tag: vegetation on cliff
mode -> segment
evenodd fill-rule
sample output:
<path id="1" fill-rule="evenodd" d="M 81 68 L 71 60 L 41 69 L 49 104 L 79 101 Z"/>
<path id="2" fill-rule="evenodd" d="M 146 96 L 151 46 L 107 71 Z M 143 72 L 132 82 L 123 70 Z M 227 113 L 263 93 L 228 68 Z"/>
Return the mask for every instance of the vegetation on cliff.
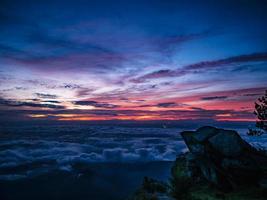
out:
<path id="1" fill-rule="evenodd" d="M 256 149 L 250 145 L 239 136 L 237 132 L 229 130 L 219 129 L 212 127 L 203 127 L 193 131 L 186 131 L 181 134 L 189 150 L 186 154 L 178 156 L 171 169 L 170 179 L 166 184 L 153 179 L 145 178 L 143 184 L 138 190 L 130 199 L 133 200 L 263 200 L 267 199 L 267 157 L 265 153 Z"/>

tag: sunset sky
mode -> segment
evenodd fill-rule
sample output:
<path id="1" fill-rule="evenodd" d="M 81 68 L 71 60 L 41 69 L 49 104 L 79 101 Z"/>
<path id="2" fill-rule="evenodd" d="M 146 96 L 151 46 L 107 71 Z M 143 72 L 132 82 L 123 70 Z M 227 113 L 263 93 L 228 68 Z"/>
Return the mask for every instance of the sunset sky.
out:
<path id="1" fill-rule="evenodd" d="M 0 120 L 11 120 L 16 121 L 36 119 L 53 120 L 187 120 L 248 121 L 254 120 L 253 109 L 255 100 L 264 93 L 267 87 L 267 2 L 262 0 L 216 1 L 103 1 L 21 1 L 8 0 L 0 2 Z"/>

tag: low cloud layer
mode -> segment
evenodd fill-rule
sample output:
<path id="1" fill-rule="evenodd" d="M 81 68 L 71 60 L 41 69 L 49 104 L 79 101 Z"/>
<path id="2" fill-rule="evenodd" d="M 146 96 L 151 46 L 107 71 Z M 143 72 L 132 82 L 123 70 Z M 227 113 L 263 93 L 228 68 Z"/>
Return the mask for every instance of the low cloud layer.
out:
<path id="1" fill-rule="evenodd" d="M 178 133 L 180 129 L 164 129 L 152 128 L 148 129 L 144 128 L 135 128 L 90 126 L 72 126 L 70 127 L 61 127 L 60 129 L 47 127 L 41 130 L 32 128 L 30 133 L 25 132 L 26 130 L 20 129 L 4 130 L 7 131 L 12 131 L 11 137 L 17 138 L 11 141 L 3 139 L 0 143 L 0 172 L 5 172 L 0 174 L 0 179 L 13 179 L 33 176 L 55 170 L 65 170 L 70 171 L 75 170 L 75 164 L 81 164 L 86 165 L 90 163 L 115 162 L 138 162 L 161 161 L 171 161 L 175 160 L 177 154 L 186 148 Z M 35 139 L 28 140 L 33 134 L 36 135 Z M 12 174 L 8 173 L 12 170 Z"/>
<path id="2" fill-rule="evenodd" d="M 83 173 L 76 166 L 83 166 L 83 168 L 89 167 L 91 163 L 110 163 L 119 162 L 126 163 L 131 162 L 174 161 L 179 153 L 188 151 L 179 133 L 183 130 L 179 128 L 131 128 L 116 126 L 95 126 L 81 125 L 77 126 L 73 125 L 67 126 L 58 125 L 41 127 L 33 125 L 29 126 L 25 129 L 18 125 L 18 127 L 10 126 L 6 126 L 0 142 L 0 180 L 14 180 L 24 178 L 29 178 L 54 171 L 59 170 L 76 173 Z M 266 147 L 267 141 L 267 137 L 255 138 L 248 137 L 246 134 L 247 129 L 239 129 L 238 132 L 249 142 L 259 148 Z"/>

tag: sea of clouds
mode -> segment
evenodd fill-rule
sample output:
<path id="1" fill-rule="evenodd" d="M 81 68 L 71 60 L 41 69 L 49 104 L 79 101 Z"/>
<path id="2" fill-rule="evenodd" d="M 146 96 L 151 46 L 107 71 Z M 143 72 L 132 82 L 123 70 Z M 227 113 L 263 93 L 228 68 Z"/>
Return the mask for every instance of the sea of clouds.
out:
<path id="1" fill-rule="evenodd" d="M 16 127 L 7 127 L 1 135 L 0 144 L 0 180 L 13 180 L 35 176 L 55 170 L 61 170 L 70 172 L 75 170 L 75 164 L 89 165 L 91 163 L 135 162 L 168 161 L 174 161 L 178 154 L 188 151 L 180 135 L 181 129 L 177 128 L 142 128 L 107 126 L 33 126 L 21 126 L 20 128 Z M 246 130 L 237 130 L 241 133 L 242 137 L 257 147 L 263 148 L 267 146 L 267 136 L 255 137 L 249 137 L 245 134 Z"/>
<path id="2" fill-rule="evenodd" d="M 178 129 L 148 128 L 106 127 L 90 126 L 86 127 L 82 126 L 73 127 L 57 126 L 55 127 L 22 127 L 18 129 L 11 127 L 2 135 L 0 143 L 0 179 L 6 179 L 10 180 L 38 175 L 53 170 L 59 170 L 72 171 L 75 164 L 86 164 L 104 162 L 139 162 L 162 161 L 173 161 L 180 152 L 186 151 L 186 147 L 182 140 Z"/>

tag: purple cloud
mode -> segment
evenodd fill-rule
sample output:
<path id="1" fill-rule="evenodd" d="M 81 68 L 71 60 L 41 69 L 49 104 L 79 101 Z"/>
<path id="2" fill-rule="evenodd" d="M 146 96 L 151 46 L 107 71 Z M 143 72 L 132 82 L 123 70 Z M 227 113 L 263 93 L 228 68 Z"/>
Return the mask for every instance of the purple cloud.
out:
<path id="1" fill-rule="evenodd" d="M 99 108 L 116 108 L 120 106 L 112 104 L 108 103 L 105 103 L 93 101 L 75 101 L 71 103 L 75 104 L 73 105 L 88 106 L 93 106 Z"/>
<path id="2" fill-rule="evenodd" d="M 189 73 L 195 73 L 201 71 L 224 66 L 225 68 L 227 65 L 231 66 L 234 64 L 242 63 L 255 62 L 262 61 L 266 62 L 267 60 L 267 52 L 262 52 L 264 53 L 256 53 L 245 55 L 236 56 L 212 61 L 205 61 L 189 65 L 184 66 L 179 69 L 174 70 L 166 69 L 160 70 L 146 74 L 142 76 L 135 79 L 131 79 L 130 81 L 136 83 L 141 83 L 147 81 L 145 80 L 154 79 L 169 77 L 177 77 L 182 76 Z"/>
<path id="3" fill-rule="evenodd" d="M 20 101 L 0 98 L 0 106 L 9 107 L 24 107 L 39 108 L 43 108 L 60 109 L 65 109 L 65 106 L 52 104 L 40 103 L 24 101 Z"/>
<path id="4" fill-rule="evenodd" d="M 226 99 L 229 97 L 227 96 L 211 96 L 209 97 L 203 97 L 200 99 L 206 101 L 215 100 L 221 100 Z"/>

